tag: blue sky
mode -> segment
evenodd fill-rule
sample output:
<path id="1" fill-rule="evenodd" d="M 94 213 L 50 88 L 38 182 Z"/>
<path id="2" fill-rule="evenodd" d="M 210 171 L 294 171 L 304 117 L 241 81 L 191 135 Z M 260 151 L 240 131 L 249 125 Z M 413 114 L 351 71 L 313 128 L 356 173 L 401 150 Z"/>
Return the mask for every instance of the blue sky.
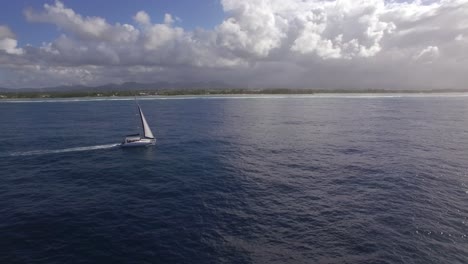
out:
<path id="1" fill-rule="evenodd" d="M 0 11 L 0 87 L 14 88 L 71 85 L 96 85 L 134 81 L 145 83 L 158 82 L 221 82 L 248 88 L 257 88 L 382 89 L 425 89 L 468 88 L 468 0 L 389 1 L 385 0 L 174 0 L 95 1 L 84 0 L 3 0 Z"/>
<path id="2" fill-rule="evenodd" d="M 104 18 L 111 24 L 120 23 L 134 23 L 132 18 L 139 10 L 144 10 L 157 22 L 162 21 L 165 13 L 169 13 L 175 17 L 179 17 L 178 25 L 188 30 L 192 30 L 198 27 L 209 29 L 222 22 L 224 15 L 220 1 L 216 0 L 206 0 L 202 1 L 192 0 L 179 0 L 175 1 L 167 0 L 135 0 L 131 1 L 125 0 L 100 1 L 90 0 L 64 0 L 63 3 L 76 12 L 85 16 L 96 16 Z M 19 45 L 27 45 L 25 44 L 39 45 L 45 41 L 49 41 L 59 36 L 60 32 L 55 25 L 38 23 L 27 22 L 22 12 L 28 8 L 40 10 L 45 3 L 54 4 L 54 0 L 45 1 L 29 0 L 13 0 L 11 1 L 4 1 L 0 10 L 0 24 L 8 25 L 13 32 L 17 35 Z"/>

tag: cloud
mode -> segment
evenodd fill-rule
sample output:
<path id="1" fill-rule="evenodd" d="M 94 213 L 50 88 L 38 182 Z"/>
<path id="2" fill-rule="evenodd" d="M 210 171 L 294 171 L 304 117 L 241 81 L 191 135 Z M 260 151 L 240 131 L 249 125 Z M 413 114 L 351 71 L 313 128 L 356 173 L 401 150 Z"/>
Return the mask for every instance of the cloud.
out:
<path id="1" fill-rule="evenodd" d="M 0 25 L 0 38 L 15 38 L 15 36 L 11 30 L 6 26 L 2 25 Z"/>
<path id="2" fill-rule="evenodd" d="M 220 0 L 226 18 L 211 30 L 198 28 L 190 32 L 179 26 L 179 18 L 167 13 L 161 18 L 152 18 L 143 9 L 133 16 L 134 24 L 108 23 L 103 17 L 91 17 L 78 14 L 58 0 L 53 4 L 45 4 L 41 10 L 26 9 L 24 13 L 26 20 L 35 23 L 47 23 L 55 25 L 62 33 L 57 39 L 51 40 L 38 47 L 32 46 L 18 47 L 16 36 L 8 27 L 0 26 L 0 72 L 9 72 L 8 77 L 0 86 L 8 85 L 12 87 L 52 85 L 77 83 L 90 85 L 111 82 L 138 81 L 142 82 L 165 81 L 223 81 L 246 87 L 341 88 L 465 88 L 468 78 L 463 72 L 468 66 L 468 0 L 449 0 L 404 2 L 377 0 L 287 0 Z"/>
<path id="3" fill-rule="evenodd" d="M 81 40 L 96 41 L 130 42 L 134 41 L 138 34 L 138 32 L 132 25 L 126 24 L 120 24 L 110 25 L 104 18 L 96 17 L 84 17 L 76 13 L 71 9 L 65 7 L 63 3 L 59 1 L 55 1 L 55 5 L 44 4 L 44 10 L 41 12 L 37 12 L 31 9 L 26 9 L 24 13 L 27 20 L 31 22 L 39 22 L 55 24 L 59 28 L 69 33 L 73 34 L 76 38 Z"/>
<path id="4" fill-rule="evenodd" d="M 164 24 L 169 24 L 167 25 L 173 24 L 175 20 L 173 18 L 170 14 L 166 13 L 164 16 Z"/>
<path id="5" fill-rule="evenodd" d="M 150 16 L 144 11 L 140 11 L 134 16 L 134 20 L 138 23 L 142 25 L 149 25 L 151 22 Z"/>
<path id="6" fill-rule="evenodd" d="M 10 54 L 15 54 L 19 55 L 23 53 L 23 50 L 17 47 L 18 43 L 13 33 L 9 28 L 9 27 L 2 25 L 0 25 L 0 52 L 2 51 L 7 53 Z"/>
<path id="7" fill-rule="evenodd" d="M 420 51 L 415 57 L 416 60 L 422 60 L 426 59 L 431 60 L 437 58 L 439 55 L 439 50 L 437 46 L 429 46 Z"/>

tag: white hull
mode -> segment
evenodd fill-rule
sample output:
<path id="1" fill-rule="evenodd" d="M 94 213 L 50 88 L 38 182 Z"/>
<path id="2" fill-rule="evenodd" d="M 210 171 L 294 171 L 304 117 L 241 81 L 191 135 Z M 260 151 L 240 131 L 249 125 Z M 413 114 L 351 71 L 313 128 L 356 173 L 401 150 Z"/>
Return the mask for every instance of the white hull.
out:
<path id="1" fill-rule="evenodd" d="M 138 140 L 132 140 L 134 141 L 125 140 L 122 142 L 120 146 L 123 147 L 141 147 L 155 145 L 156 141 L 156 139 L 141 138 Z"/>

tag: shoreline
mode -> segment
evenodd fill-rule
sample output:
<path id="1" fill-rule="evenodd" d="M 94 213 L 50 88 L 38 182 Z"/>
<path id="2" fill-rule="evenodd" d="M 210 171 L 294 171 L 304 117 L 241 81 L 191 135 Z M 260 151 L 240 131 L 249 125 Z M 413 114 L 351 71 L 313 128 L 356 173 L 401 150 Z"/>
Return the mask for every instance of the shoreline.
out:
<path id="1" fill-rule="evenodd" d="M 139 100 L 159 100 L 182 99 L 195 99 L 199 98 L 212 99 L 262 99 L 301 98 L 385 98 L 408 97 L 468 97 L 468 91 L 462 91 L 458 92 L 387 92 L 383 93 L 361 92 L 351 92 L 347 93 L 327 92 L 315 93 L 311 94 L 297 93 L 272 94 L 266 93 L 232 94 L 188 94 L 166 95 L 137 95 Z M 0 102 L 62 102 L 85 101 L 97 101 L 120 100 L 134 100 L 135 96 L 79 96 L 69 97 L 65 96 L 63 97 L 12 97 L 4 98 L 0 97 Z"/>
<path id="2" fill-rule="evenodd" d="M 468 93 L 468 90 L 402 90 L 383 90 L 378 89 L 360 90 L 343 90 L 337 89 L 333 90 L 315 89 L 265 89 L 259 90 L 237 89 L 185 89 L 181 90 L 125 90 L 117 91 L 113 90 L 109 91 L 53 91 L 6 91 L 0 92 L 0 100 L 11 99 L 49 99 L 72 98 L 121 98 L 138 96 L 139 97 L 149 97 L 153 96 L 160 97 L 189 96 L 203 96 L 207 97 L 212 96 L 269 96 L 274 95 L 283 96 L 292 95 L 296 96 L 301 95 L 313 95 L 317 96 L 336 95 L 346 95 L 350 96 L 357 95 L 419 95 L 456 94 L 463 94 Z"/>

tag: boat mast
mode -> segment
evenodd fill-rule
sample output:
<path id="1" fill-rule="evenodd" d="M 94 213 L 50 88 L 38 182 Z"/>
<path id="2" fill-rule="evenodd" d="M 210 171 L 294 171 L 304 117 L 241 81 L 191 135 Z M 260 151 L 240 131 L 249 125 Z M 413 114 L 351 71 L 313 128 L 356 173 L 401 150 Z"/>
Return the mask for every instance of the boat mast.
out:
<path id="1" fill-rule="evenodd" d="M 135 110 L 136 110 L 135 115 L 138 116 L 140 115 L 139 106 L 136 96 L 135 94 L 134 96 L 134 100 L 137 107 Z M 135 118 L 136 126 L 137 130 L 140 130 L 140 128 L 143 129 L 143 127 L 141 124 L 141 128 L 138 121 L 138 117 L 136 120 Z M 140 120 L 141 123 L 141 118 L 139 118 Z"/>

